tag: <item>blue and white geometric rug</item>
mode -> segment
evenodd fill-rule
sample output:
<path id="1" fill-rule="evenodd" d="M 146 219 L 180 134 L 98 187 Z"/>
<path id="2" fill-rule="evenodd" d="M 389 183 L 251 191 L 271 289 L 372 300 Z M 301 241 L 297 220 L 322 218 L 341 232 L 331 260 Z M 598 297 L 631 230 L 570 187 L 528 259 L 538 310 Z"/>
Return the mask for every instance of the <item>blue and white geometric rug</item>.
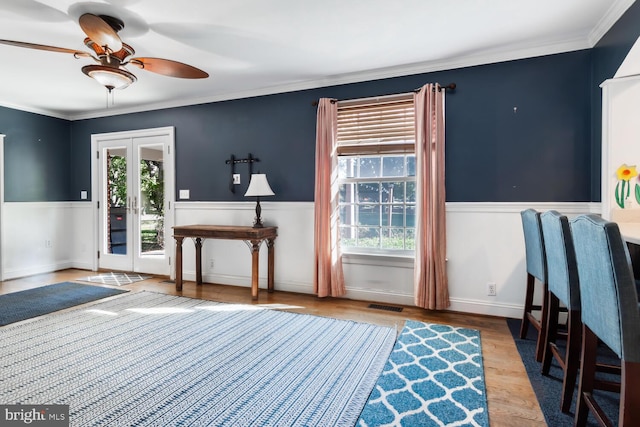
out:
<path id="1" fill-rule="evenodd" d="M 489 425 L 479 330 L 475 330 L 407 320 L 403 329 L 376 385 L 358 421 L 358 425 L 363 427 L 384 426 L 421 426 L 469 426 L 484 427 Z"/>
<path id="2" fill-rule="evenodd" d="M 396 329 L 368 324 L 272 310 L 249 305 L 227 304 L 147 292 L 136 292 L 63 312 L 50 314 L 30 322 L 18 323 L 0 328 L 0 403 L 30 405 L 69 404 L 70 426 L 323 426 L 354 426 L 392 350 L 396 337 Z"/>

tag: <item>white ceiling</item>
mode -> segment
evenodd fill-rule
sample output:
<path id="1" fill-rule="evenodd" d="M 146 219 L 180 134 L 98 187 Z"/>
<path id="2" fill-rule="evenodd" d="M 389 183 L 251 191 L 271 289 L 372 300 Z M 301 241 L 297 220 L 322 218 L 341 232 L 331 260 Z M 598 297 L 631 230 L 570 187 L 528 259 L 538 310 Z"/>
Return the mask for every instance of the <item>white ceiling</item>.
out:
<path id="1" fill-rule="evenodd" d="M 83 43 L 84 36 L 77 19 L 84 13 L 103 14 L 120 18 L 126 24 L 119 36 L 136 50 L 136 56 L 165 58 L 187 63 L 210 73 L 209 79 L 189 80 L 161 76 L 130 66 L 138 81 L 126 89 L 114 92 L 114 105 L 107 109 L 106 90 L 79 70 L 93 61 L 87 58 L 75 59 L 73 55 L 0 45 L 0 105 L 70 119 L 93 117 L 302 89 L 467 66 L 569 51 L 592 47 L 635 0 L 326 0 L 322 1 L 300 0 L 112 0 L 79 2 L 68 0 L 0 0 L 0 38 L 87 51 Z"/>

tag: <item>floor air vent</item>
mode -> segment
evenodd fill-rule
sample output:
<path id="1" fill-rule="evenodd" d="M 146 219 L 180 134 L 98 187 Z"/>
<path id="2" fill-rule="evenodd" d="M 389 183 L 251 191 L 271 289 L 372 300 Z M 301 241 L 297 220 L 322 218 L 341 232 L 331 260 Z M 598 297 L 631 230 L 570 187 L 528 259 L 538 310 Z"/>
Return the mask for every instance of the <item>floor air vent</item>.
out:
<path id="1" fill-rule="evenodd" d="M 402 312 L 403 308 L 404 307 L 399 307 L 386 305 L 378 304 L 369 304 L 368 308 L 397 312 Z"/>

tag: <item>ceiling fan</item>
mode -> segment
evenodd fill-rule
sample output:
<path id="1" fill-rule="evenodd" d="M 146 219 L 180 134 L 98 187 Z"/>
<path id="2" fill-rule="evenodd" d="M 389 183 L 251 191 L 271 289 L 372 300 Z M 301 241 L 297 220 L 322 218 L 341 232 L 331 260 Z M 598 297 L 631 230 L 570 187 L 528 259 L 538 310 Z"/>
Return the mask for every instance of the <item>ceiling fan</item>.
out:
<path id="1" fill-rule="evenodd" d="M 122 20 L 109 16 L 86 13 L 79 17 L 79 25 L 87 36 L 83 42 L 92 52 L 81 51 L 59 47 L 16 41 L 0 39 L 1 44 L 40 50 L 73 54 L 76 58 L 83 57 L 91 57 L 97 64 L 82 66 L 82 72 L 106 87 L 109 92 L 115 89 L 124 89 L 137 80 L 136 76 L 124 67 L 130 64 L 145 70 L 166 76 L 189 79 L 208 78 L 208 73 L 190 65 L 167 59 L 147 57 L 130 57 L 136 53 L 131 46 L 121 41 L 117 33 L 125 27 Z"/>

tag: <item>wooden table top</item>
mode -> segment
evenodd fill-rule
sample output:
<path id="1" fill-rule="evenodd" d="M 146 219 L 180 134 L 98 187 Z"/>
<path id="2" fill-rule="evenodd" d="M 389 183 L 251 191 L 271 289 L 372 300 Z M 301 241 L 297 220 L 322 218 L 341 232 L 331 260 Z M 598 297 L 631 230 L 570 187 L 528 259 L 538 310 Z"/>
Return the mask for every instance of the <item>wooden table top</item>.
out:
<path id="1" fill-rule="evenodd" d="M 625 241 L 631 243 L 640 245 L 640 223 L 636 222 L 619 222 L 618 225 L 621 235 Z"/>
<path id="2" fill-rule="evenodd" d="M 223 225 L 217 225 L 206 224 L 202 225 L 186 225 L 173 227 L 174 237 L 195 237 L 208 238 L 231 239 L 247 240 L 273 238 L 277 237 L 277 227 L 271 226 L 256 228 L 249 226 Z"/>

